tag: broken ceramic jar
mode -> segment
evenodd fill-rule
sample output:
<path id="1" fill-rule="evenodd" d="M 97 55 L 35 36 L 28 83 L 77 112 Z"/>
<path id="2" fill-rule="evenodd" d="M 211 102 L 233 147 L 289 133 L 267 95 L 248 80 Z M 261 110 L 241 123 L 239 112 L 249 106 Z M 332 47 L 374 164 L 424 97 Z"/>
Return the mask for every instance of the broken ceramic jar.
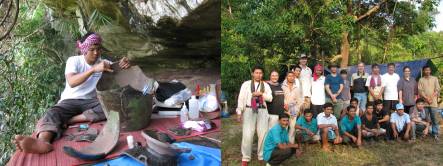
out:
<path id="1" fill-rule="evenodd" d="M 97 85 L 97 96 L 102 106 L 104 112 L 107 118 L 110 111 L 117 111 L 120 115 L 120 125 L 122 131 L 134 131 L 146 128 L 148 125 L 151 119 L 153 100 L 153 93 L 158 86 L 157 82 L 151 78 L 146 77 L 142 71 L 138 66 L 133 66 L 127 69 L 121 69 L 116 62 L 112 66 L 113 72 L 104 72 Z"/>

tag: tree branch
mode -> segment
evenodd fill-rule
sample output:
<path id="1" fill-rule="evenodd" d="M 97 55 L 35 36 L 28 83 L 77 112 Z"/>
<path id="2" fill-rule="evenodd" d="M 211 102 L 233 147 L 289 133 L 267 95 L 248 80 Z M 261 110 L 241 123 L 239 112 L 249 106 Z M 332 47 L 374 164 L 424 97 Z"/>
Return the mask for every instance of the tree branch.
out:
<path id="1" fill-rule="evenodd" d="M 371 8 L 365 13 L 362 15 L 358 17 L 357 18 L 356 22 L 357 22 L 369 16 L 375 12 L 379 10 L 379 9 L 383 3 L 387 2 L 387 0 L 384 0 L 380 2 L 376 5 Z"/>

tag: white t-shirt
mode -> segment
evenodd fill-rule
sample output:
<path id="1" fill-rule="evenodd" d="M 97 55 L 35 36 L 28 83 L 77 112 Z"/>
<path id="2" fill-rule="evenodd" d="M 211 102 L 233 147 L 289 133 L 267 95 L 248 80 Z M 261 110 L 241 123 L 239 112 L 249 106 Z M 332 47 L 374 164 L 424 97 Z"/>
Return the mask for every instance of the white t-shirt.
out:
<path id="1" fill-rule="evenodd" d="M 96 72 L 98 73 L 93 73 L 86 81 L 79 85 L 73 88 L 69 85 L 67 79 L 66 80 L 65 85 L 66 83 L 65 88 L 61 95 L 61 100 L 60 98 L 59 102 L 66 99 L 91 99 L 96 98 L 96 85 L 102 74 L 101 72 Z M 78 56 L 75 56 L 69 57 L 66 63 L 65 73 L 65 77 L 68 73 L 82 73 L 92 68 L 92 65 L 89 65 L 86 61 L 83 54 Z M 103 60 L 99 58 L 95 64 L 99 63 Z M 111 61 L 105 60 L 109 63 L 113 63 Z"/>
<path id="2" fill-rule="evenodd" d="M 321 113 L 316 116 L 317 122 L 318 125 L 327 124 L 332 124 L 337 126 L 338 127 L 337 121 L 336 117 L 332 114 L 331 113 L 329 117 L 326 117 L 324 112 Z M 328 129 L 332 129 L 331 127 Z"/>
<path id="3" fill-rule="evenodd" d="M 303 96 L 304 97 L 311 97 L 311 86 L 312 70 L 310 68 L 306 66 L 306 68 L 301 67 L 302 69 L 300 75 L 300 79 L 302 84 Z"/>
<path id="4" fill-rule="evenodd" d="M 313 105 L 321 105 L 325 104 L 325 95 L 326 97 L 325 88 L 325 78 L 324 76 L 320 76 L 322 77 L 318 78 L 315 82 L 312 77 L 311 80 L 311 84 L 312 86 L 311 93 L 312 91 L 311 102 Z"/>
<path id="5" fill-rule="evenodd" d="M 395 73 L 391 74 L 387 73 L 381 76 L 383 84 L 384 84 L 384 100 L 398 100 L 398 95 L 397 84 L 400 79 L 399 75 Z"/>

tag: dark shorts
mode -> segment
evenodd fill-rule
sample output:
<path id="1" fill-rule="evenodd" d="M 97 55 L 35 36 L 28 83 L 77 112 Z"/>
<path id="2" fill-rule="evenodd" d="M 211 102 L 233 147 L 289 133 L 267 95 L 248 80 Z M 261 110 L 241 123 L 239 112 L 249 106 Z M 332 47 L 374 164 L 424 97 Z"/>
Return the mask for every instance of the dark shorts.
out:
<path id="1" fill-rule="evenodd" d="M 93 122 L 101 121 L 106 119 L 105 115 L 98 99 L 66 99 L 57 104 L 49 109 L 44 115 L 37 123 L 37 137 L 40 132 L 48 131 L 52 132 L 56 134 L 54 140 L 60 138 L 63 132 L 63 125 L 67 124 L 70 119 L 75 116 L 82 114 L 86 117 L 88 121 Z"/>
<path id="2" fill-rule="evenodd" d="M 296 151 L 297 150 L 293 148 L 283 149 L 279 149 L 277 146 L 273 151 L 269 160 L 267 163 L 271 165 L 279 165 L 284 161 L 290 158 Z"/>

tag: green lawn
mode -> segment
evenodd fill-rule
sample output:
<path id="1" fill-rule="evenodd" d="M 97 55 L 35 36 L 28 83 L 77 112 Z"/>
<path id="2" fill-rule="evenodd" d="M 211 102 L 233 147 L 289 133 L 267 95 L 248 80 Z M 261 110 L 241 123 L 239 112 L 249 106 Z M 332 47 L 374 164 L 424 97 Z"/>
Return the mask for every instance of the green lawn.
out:
<path id="1" fill-rule="evenodd" d="M 319 144 L 307 145 L 303 147 L 304 154 L 299 158 L 292 157 L 281 165 L 403 165 L 443 165 L 443 140 L 436 142 L 431 138 L 427 138 L 423 140 L 419 140 L 415 143 L 397 142 L 390 142 L 380 141 L 370 145 L 366 144 L 360 149 L 345 145 L 334 146 L 334 152 L 329 153 L 321 151 Z M 222 141 L 222 160 L 224 166 L 232 165 L 237 166 L 241 164 L 241 153 L 240 148 L 242 136 L 241 125 L 233 118 L 231 118 L 222 120 Z M 253 161 L 251 161 L 250 165 L 259 165 L 257 160 L 256 151 L 256 143 L 253 150 Z"/>

